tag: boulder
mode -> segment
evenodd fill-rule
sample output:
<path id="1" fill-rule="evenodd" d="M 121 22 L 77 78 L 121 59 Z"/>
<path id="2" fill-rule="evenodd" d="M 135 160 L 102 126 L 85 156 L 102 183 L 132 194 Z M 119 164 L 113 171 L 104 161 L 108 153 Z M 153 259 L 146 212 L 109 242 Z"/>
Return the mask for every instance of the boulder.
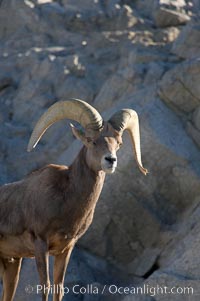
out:
<path id="1" fill-rule="evenodd" d="M 186 24 L 190 19 L 191 18 L 187 15 L 183 13 L 177 11 L 173 11 L 173 10 L 161 7 L 154 12 L 154 17 L 155 23 L 157 27 L 162 27 L 177 26 Z"/>
<path id="2" fill-rule="evenodd" d="M 186 25 L 182 30 L 177 39 L 173 42 L 172 52 L 181 58 L 191 59 L 194 58 L 198 58 L 200 55 L 200 25 L 199 21 L 195 22 L 191 22 Z"/>
<path id="3" fill-rule="evenodd" d="M 139 1 L 136 1 L 136 6 L 142 14 L 153 19 L 157 27 L 166 27 L 175 25 L 178 26 L 186 23 L 190 20 L 190 16 L 185 12 L 188 12 L 188 8 L 187 4 L 185 0 L 159 0 L 141 1 L 137 0 Z"/>
<path id="4" fill-rule="evenodd" d="M 175 41 L 180 33 L 180 29 L 177 27 L 169 26 L 171 27 L 163 28 L 158 28 L 154 37 L 154 39 L 156 42 L 160 42 L 161 41 L 165 43 L 171 43 Z"/>
<path id="5" fill-rule="evenodd" d="M 183 112 L 188 113 L 192 112 L 199 106 L 200 102 L 200 88 L 199 84 L 200 78 L 200 59 L 193 59 L 191 60 L 185 61 L 181 63 L 176 65 L 164 74 L 162 79 L 159 84 L 159 94 L 162 99 L 170 106 L 174 108 L 179 112 Z"/>
<path id="6" fill-rule="evenodd" d="M 177 65 L 173 68 L 166 72 L 163 77 L 159 84 L 159 94 L 162 99 L 181 116 L 186 124 L 186 128 L 188 133 L 199 147 L 200 136 L 199 113 L 200 98 L 199 79 L 200 61 L 197 57 L 197 59 L 193 59 L 187 60 Z"/>

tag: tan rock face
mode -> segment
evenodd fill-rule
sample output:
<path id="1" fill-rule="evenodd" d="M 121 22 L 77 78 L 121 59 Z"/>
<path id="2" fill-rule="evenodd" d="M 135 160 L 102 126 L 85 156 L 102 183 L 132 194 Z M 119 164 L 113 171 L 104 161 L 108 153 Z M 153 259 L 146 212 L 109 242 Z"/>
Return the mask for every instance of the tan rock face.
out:
<path id="1" fill-rule="evenodd" d="M 179 36 L 173 45 L 172 50 L 173 53 L 182 58 L 190 59 L 191 58 L 197 58 L 199 57 L 200 39 L 200 25 L 199 21 L 192 23 L 194 22 L 189 23 L 181 32 Z"/>
<path id="2" fill-rule="evenodd" d="M 31 131 L 39 116 L 52 104 L 56 101 L 73 97 L 82 99 L 94 105 L 106 120 L 117 110 L 125 107 L 134 109 L 138 112 L 140 120 L 142 157 L 144 166 L 150 170 L 149 176 L 144 177 L 137 169 L 128 135 L 125 133 L 123 138 L 124 144 L 118 154 L 118 169 L 114 175 L 107 176 L 104 188 L 96 209 L 93 224 L 78 244 L 79 251 L 74 255 L 69 276 L 67 283 L 79 282 L 88 283 L 98 282 L 102 285 L 106 281 L 110 283 L 120 282 L 128 285 L 133 281 L 149 283 L 154 282 L 175 285 L 179 284 L 182 277 L 200 279 L 198 268 L 199 230 L 199 214 L 198 203 L 200 191 L 200 59 L 200 28 L 198 18 L 197 1 L 171 0 L 149 1 L 21 1 L 1 1 L 0 11 L 0 160 L 1 184 L 20 179 L 32 170 L 49 163 L 71 164 L 82 144 L 74 139 L 69 129 L 69 121 L 63 121 L 49 129 L 34 152 L 27 154 L 26 149 Z M 23 294 L 23 285 L 29 275 L 33 270 L 33 284 L 36 279 L 33 266 L 29 266 L 27 261 L 24 266 L 24 273 L 19 291 L 18 300 Z M 118 300 L 149 300 L 148 296 L 119 296 Z M 72 294 L 70 301 L 77 300 Z M 88 250 L 87 254 L 83 253 L 83 248 Z M 157 295 L 154 300 L 162 300 Z M 172 301 L 178 300 L 170 296 Z"/>
<path id="3" fill-rule="evenodd" d="M 186 24 L 190 19 L 190 17 L 188 15 L 168 9 L 162 7 L 154 13 L 154 17 L 156 25 L 156 26 L 161 27 L 176 26 Z"/>
<path id="4" fill-rule="evenodd" d="M 188 112 L 186 113 L 192 112 L 199 106 L 200 102 L 200 88 L 199 84 L 200 76 L 200 59 L 193 59 L 179 64 L 165 73 L 160 83 L 160 95 L 168 104 L 173 106 L 182 112 Z"/>

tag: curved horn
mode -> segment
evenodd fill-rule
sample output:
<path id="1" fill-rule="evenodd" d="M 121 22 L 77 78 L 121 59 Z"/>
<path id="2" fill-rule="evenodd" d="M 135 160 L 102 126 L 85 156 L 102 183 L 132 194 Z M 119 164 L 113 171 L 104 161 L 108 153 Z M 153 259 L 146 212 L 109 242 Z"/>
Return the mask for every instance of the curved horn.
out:
<path id="1" fill-rule="evenodd" d="M 139 121 L 137 113 L 134 110 L 130 109 L 123 109 L 113 114 L 113 116 L 108 121 L 116 131 L 123 133 L 124 130 L 128 130 L 130 136 L 134 151 L 135 158 L 138 166 L 141 172 L 146 175 L 149 171 L 143 167 L 141 159 L 140 137 L 139 125 Z"/>
<path id="2" fill-rule="evenodd" d="M 102 128 L 103 124 L 103 120 L 101 116 L 96 109 L 87 103 L 81 100 L 76 99 L 72 99 L 67 101 L 61 101 L 57 102 L 50 107 L 40 118 L 37 123 L 34 129 L 30 138 L 27 150 L 30 151 L 35 147 L 47 129 L 54 123 L 65 118 L 74 120 L 78 122 L 85 128 L 95 133 L 99 132 Z"/>

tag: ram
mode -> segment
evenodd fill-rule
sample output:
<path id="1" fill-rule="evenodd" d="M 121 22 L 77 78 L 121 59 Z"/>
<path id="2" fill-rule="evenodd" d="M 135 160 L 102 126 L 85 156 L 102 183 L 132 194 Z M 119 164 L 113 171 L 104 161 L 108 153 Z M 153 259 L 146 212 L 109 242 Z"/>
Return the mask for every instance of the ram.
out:
<path id="1" fill-rule="evenodd" d="M 81 124 L 84 131 L 71 125 L 73 134 L 85 144 L 70 167 L 51 164 L 33 172 L 20 181 L 4 185 L 0 189 L 0 270 L 3 283 L 3 301 L 12 301 L 18 282 L 22 258 L 27 257 L 35 257 L 41 285 L 44 288 L 42 292 L 42 300 L 47 301 L 50 286 L 49 275 L 49 255 L 55 256 L 53 278 L 54 276 L 54 286 L 61 288 L 54 291 L 53 301 L 63 300 L 62 289 L 67 265 L 73 248 L 78 239 L 82 236 L 91 224 L 96 204 L 102 189 L 106 173 L 113 173 L 117 165 L 116 153 L 122 143 L 122 135 L 125 129 L 129 131 L 137 164 L 142 173 L 146 174 L 147 170 L 143 168 L 141 160 L 139 125 L 137 113 L 130 109 L 124 109 L 117 112 L 105 123 L 100 114 L 89 104 L 80 100 L 72 99 L 68 101 L 60 101 L 51 106 L 41 117 L 35 126 L 28 145 L 28 152 L 34 148 L 44 133 L 53 123 L 66 118 L 73 120 Z"/>

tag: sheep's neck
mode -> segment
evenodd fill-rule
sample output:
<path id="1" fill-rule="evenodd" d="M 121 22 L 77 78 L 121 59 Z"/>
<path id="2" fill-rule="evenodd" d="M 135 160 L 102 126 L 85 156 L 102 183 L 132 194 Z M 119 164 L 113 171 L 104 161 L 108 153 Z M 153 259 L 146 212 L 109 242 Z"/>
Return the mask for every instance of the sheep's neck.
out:
<path id="1" fill-rule="evenodd" d="M 80 191 L 80 196 L 82 196 L 81 199 L 85 198 L 84 202 L 85 201 L 92 202 L 96 203 L 98 199 L 102 189 L 105 178 L 105 172 L 101 170 L 102 171 L 95 171 L 90 168 L 88 163 L 87 162 L 87 148 L 84 146 L 75 160 L 70 167 L 70 171 L 72 175 L 73 181 L 77 185 L 76 189 Z"/>
<path id="2" fill-rule="evenodd" d="M 70 217 L 72 221 L 70 233 L 77 238 L 81 236 L 87 229 L 91 223 L 93 218 L 94 211 L 102 189 L 105 177 L 105 172 L 101 171 L 96 172 L 90 169 L 87 163 L 86 156 L 87 148 L 83 147 L 78 156 L 70 167 L 69 170 L 71 174 L 71 185 L 73 191 L 76 190 L 76 198 L 71 199 L 73 206 L 72 211 Z"/>

